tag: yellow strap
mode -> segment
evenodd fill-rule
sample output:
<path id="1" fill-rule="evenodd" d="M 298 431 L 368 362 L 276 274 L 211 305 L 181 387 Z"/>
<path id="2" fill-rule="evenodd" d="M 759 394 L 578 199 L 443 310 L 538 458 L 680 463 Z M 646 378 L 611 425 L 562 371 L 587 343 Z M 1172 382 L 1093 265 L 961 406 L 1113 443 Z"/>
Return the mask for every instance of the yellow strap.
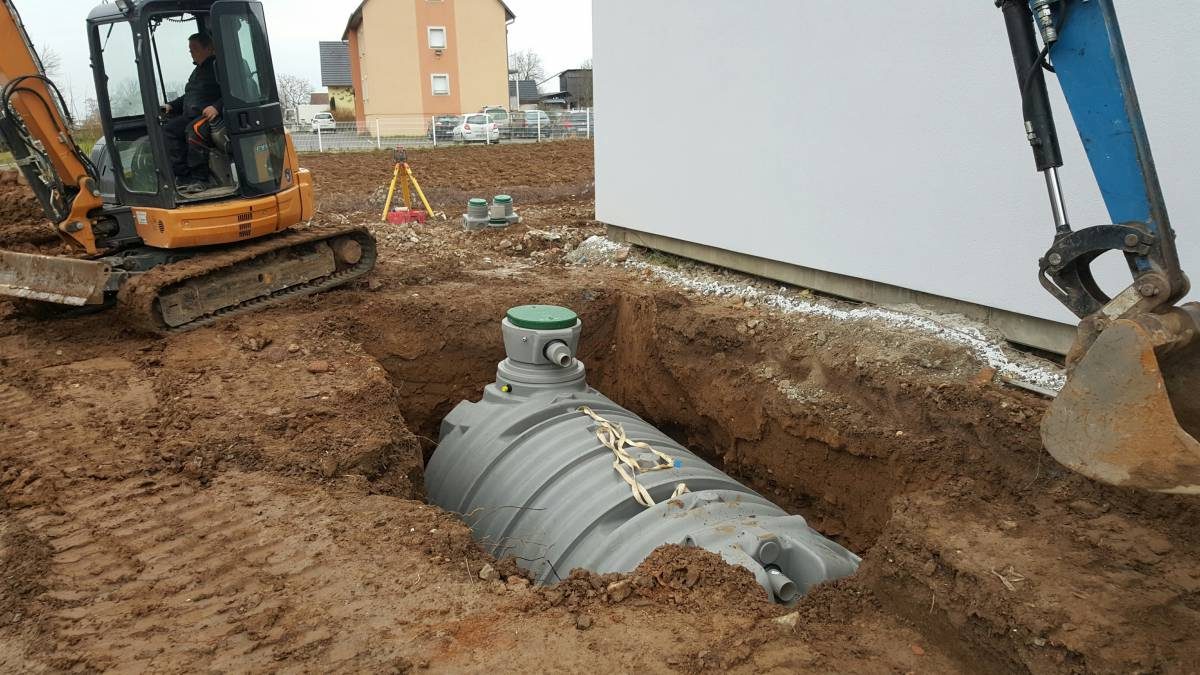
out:
<path id="1" fill-rule="evenodd" d="M 647 508 L 656 504 L 646 489 L 635 479 L 638 473 L 662 470 L 675 467 L 675 459 L 644 442 L 629 440 L 621 424 L 608 421 L 587 406 L 582 406 L 577 410 L 592 418 L 597 424 L 596 435 L 602 444 L 614 453 L 613 468 L 630 487 L 633 497 L 638 503 Z M 643 449 L 654 454 L 656 458 L 654 466 L 645 467 L 626 449 L 627 447 Z M 689 488 L 683 483 L 679 483 L 671 498 L 674 499 L 687 492 Z"/>

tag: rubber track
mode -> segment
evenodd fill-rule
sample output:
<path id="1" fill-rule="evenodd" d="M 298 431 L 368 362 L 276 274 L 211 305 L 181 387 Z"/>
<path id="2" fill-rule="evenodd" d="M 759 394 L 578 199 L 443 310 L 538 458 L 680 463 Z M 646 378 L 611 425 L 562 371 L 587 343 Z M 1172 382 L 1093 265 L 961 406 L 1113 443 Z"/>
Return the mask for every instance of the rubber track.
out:
<path id="1" fill-rule="evenodd" d="M 204 254 L 176 263 L 156 268 L 125 283 L 118 294 L 118 310 L 124 323 L 144 332 L 161 335 L 182 332 L 213 324 L 220 319 L 263 309 L 295 298 L 313 294 L 347 283 L 370 272 L 376 262 L 377 252 L 374 238 L 365 227 L 318 227 L 286 232 L 232 247 L 224 251 Z M 168 327 L 162 319 L 156 301 L 164 290 L 192 279 L 215 274 L 269 253 L 350 234 L 363 246 L 362 259 L 354 266 L 304 284 L 296 285 L 269 295 L 252 299 L 217 311 L 178 327 Z"/>

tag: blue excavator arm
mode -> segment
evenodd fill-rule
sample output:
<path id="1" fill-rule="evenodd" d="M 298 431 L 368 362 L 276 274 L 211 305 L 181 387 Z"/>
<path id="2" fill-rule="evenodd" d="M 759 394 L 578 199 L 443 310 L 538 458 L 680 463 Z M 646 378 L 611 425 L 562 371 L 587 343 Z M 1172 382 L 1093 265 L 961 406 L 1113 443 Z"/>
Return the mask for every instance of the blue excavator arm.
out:
<path id="1" fill-rule="evenodd" d="M 1042 285 L 1081 319 L 1079 334 L 1068 358 L 1068 380 L 1043 420 L 1042 439 L 1049 453 L 1069 468 L 1106 483 L 1172 493 L 1200 494 L 1200 398 L 1193 395 L 1200 383 L 1200 303 L 1177 304 L 1189 291 L 1188 277 L 1182 271 L 1113 0 L 995 0 L 1005 17 L 1020 92 L 1026 132 L 1038 170 L 1045 174 L 1055 229 L 1053 243 L 1038 264 Z M 1069 221 L 1057 170 L 1063 165 L 1044 73 L 1055 73 L 1112 222 L 1074 228 Z M 1127 261 L 1133 282 L 1114 297 L 1107 296 L 1094 280 L 1090 264 L 1108 251 L 1122 251 Z"/>
<path id="2" fill-rule="evenodd" d="M 1175 241 L 1158 178 L 1113 0 L 1001 0 L 1018 74 L 1027 131 L 1039 170 L 1046 173 L 1056 231 L 1055 242 L 1041 262 L 1042 284 L 1081 319 L 1103 312 L 1111 318 L 1168 307 L 1186 294 L 1189 283 L 1179 264 Z M 1111 223 L 1072 231 L 1056 171 L 1062 162 L 1042 70 L 1054 69 L 1110 216 Z M 1112 249 L 1125 253 L 1133 280 L 1126 292 L 1113 299 L 1102 293 L 1089 270 L 1093 260 Z"/>

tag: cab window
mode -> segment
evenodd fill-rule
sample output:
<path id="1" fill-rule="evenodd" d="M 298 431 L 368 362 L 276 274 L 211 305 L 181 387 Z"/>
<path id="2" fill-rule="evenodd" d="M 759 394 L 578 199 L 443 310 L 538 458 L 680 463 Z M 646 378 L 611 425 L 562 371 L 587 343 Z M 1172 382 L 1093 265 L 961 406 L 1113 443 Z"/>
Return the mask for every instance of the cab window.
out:
<path id="1" fill-rule="evenodd" d="M 142 117 L 144 112 L 142 95 L 137 67 L 137 59 L 131 26 L 127 23 L 119 22 L 101 28 L 101 46 L 106 78 L 110 111 L 113 118 Z"/>
<path id="2" fill-rule="evenodd" d="M 226 107 L 241 108 L 261 106 L 274 100 L 273 75 L 270 71 L 270 59 L 266 34 L 260 6 L 242 6 L 235 10 L 221 13 L 216 16 L 217 26 L 214 32 L 219 37 L 218 64 L 224 75 L 228 98 Z"/>

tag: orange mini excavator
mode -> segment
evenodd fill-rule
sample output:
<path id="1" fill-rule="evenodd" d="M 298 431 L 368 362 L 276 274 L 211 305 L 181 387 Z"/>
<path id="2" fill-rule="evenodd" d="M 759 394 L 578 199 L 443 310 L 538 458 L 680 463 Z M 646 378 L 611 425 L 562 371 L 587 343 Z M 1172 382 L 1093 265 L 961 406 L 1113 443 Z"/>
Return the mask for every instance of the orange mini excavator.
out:
<path id="1" fill-rule="evenodd" d="M 219 317 L 252 310 L 345 283 L 370 271 L 375 261 L 375 240 L 363 228 L 292 228 L 314 216 L 311 173 L 299 167 L 293 143 L 284 128 L 262 6 L 257 2 L 226 0 L 121 0 L 96 7 L 86 21 L 103 138 L 88 156 L 74 141 L 69 113 L 57 88 L 46 75 L 11 0 L 0 0 L 0 133 L 58 233 L 78 254 L 55 256 L 0 252 L 0 293 L 42 303 L 76 306 L 118 304 L 122 316 L 137 327 L 156 332 L 180 331 L 207 324 Z M 187 184 L 175 174 L 169 152 L 167 104 L 181 96 L 196 65 L 188 54 L 189 38 L 204 36 L 220 91 L 220 116 L 188 141 L 200 145 L 199 166 L 208 169 L 204 185 Z"/>

